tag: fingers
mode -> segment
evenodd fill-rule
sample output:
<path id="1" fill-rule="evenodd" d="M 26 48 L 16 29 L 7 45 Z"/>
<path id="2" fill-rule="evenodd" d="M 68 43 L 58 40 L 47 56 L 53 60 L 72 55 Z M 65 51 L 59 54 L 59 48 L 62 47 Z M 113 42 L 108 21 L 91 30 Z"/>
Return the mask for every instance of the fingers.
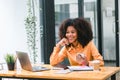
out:
<path id="1" fill-rule="evenodd" d="M 85 59 L 85 55 L 83 54 L 77 54 L 76 58 L 81 59 Z"/>
<path id="2" fill-rule="evenodd" d="M 76 60 L 79 62 L 81 62 L 83 59 L 81 55 L 79 53 L 76 57 Z"/>
<path id="3" fill-rule="evenodd" d="M 69 43 L 67 39 L 65 38 L 64 38 L 59 42 L 57 43 L 61 46 L 69 45 Z"/>
<path id="4" fill-rule="evenodd" d="M 86 54 L 77 54 L 76 56 L 76 60 L 79 64 L 84 66 L 89 64 L 88 63 L 86 56 L 84 55 Z"/>
<path id="5" fill-rule="evenodd" d="M 77 54 L 76 57 L 76 61 L 80 64 L 82 64 L 84 65 L 88 63 L 87 62 L 87 60 L 84 54 Z M 83 64 L 84 63 L 82 62 L 86 62 L 85 64 Z"/>
<path id="6" fill-rule="evenodd" d="M 69 43 L 67 39 L 65 38 L 64 37 L 61 41 L 62 44 L 64 45 L 68 45 Z"/>

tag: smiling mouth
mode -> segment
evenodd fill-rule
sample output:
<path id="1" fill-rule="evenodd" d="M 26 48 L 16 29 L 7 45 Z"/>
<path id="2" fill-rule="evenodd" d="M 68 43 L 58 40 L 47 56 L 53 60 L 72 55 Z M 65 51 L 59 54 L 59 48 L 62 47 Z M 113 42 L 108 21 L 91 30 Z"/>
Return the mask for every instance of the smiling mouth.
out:
<path id="1" fill-rule="evenodd" d="M 70 41 L 74 39 L 68 39 Z"/>

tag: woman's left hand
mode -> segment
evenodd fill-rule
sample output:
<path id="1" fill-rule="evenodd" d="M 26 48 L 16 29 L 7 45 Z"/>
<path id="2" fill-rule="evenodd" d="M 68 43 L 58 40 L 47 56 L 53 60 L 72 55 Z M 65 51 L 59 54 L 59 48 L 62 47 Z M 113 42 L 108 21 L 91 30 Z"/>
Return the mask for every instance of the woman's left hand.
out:
<path id="1" fill-rule="evenodd" d="M 88 62 L 86 56 L 82 53 L 80 53 L 76 55 L 76 60 L 79 64 L 84 66 L 88 64 Z"/>

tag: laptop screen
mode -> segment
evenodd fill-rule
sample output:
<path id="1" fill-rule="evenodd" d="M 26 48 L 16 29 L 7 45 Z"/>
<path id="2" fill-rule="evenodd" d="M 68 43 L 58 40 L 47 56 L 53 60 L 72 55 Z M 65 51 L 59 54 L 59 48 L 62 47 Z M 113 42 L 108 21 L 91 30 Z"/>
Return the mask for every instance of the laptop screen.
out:
<path id="1" fill-rule="evenodd" d="M 16 51 L 16 53 L 17 57 L 20 62 L 22 68 L 26 70 L 32 71 L 32 67 L 28 54 L 25 52 Z"/>

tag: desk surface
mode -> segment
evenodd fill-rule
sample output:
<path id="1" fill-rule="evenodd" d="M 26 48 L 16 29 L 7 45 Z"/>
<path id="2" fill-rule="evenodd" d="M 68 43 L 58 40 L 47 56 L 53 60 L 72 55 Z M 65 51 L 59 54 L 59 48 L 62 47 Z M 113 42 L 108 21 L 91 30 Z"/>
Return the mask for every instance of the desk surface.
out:
<path id="1" fill-rule="evenodd" d="M 99 68 L 102 70 L 98 71 L 75 71 L 65 74 L 56 74 L 55 72 L 59 70 L 52 70 L 37 72 L 32 72 L 24 70 L 23 70 L 19 73 L 18 73 L 15 71 L 8 71 L 4 72 L 0 71 L 0 77 L 10 77 L 25 78 L 39 78 L 54 79 L 59 79 L 74 80 L 105 80 L 110 77 L 116 73 L 120 71 L 120 67 L 103 67 Z M 46 65 L 49 66 L 51 65 Z"/>

